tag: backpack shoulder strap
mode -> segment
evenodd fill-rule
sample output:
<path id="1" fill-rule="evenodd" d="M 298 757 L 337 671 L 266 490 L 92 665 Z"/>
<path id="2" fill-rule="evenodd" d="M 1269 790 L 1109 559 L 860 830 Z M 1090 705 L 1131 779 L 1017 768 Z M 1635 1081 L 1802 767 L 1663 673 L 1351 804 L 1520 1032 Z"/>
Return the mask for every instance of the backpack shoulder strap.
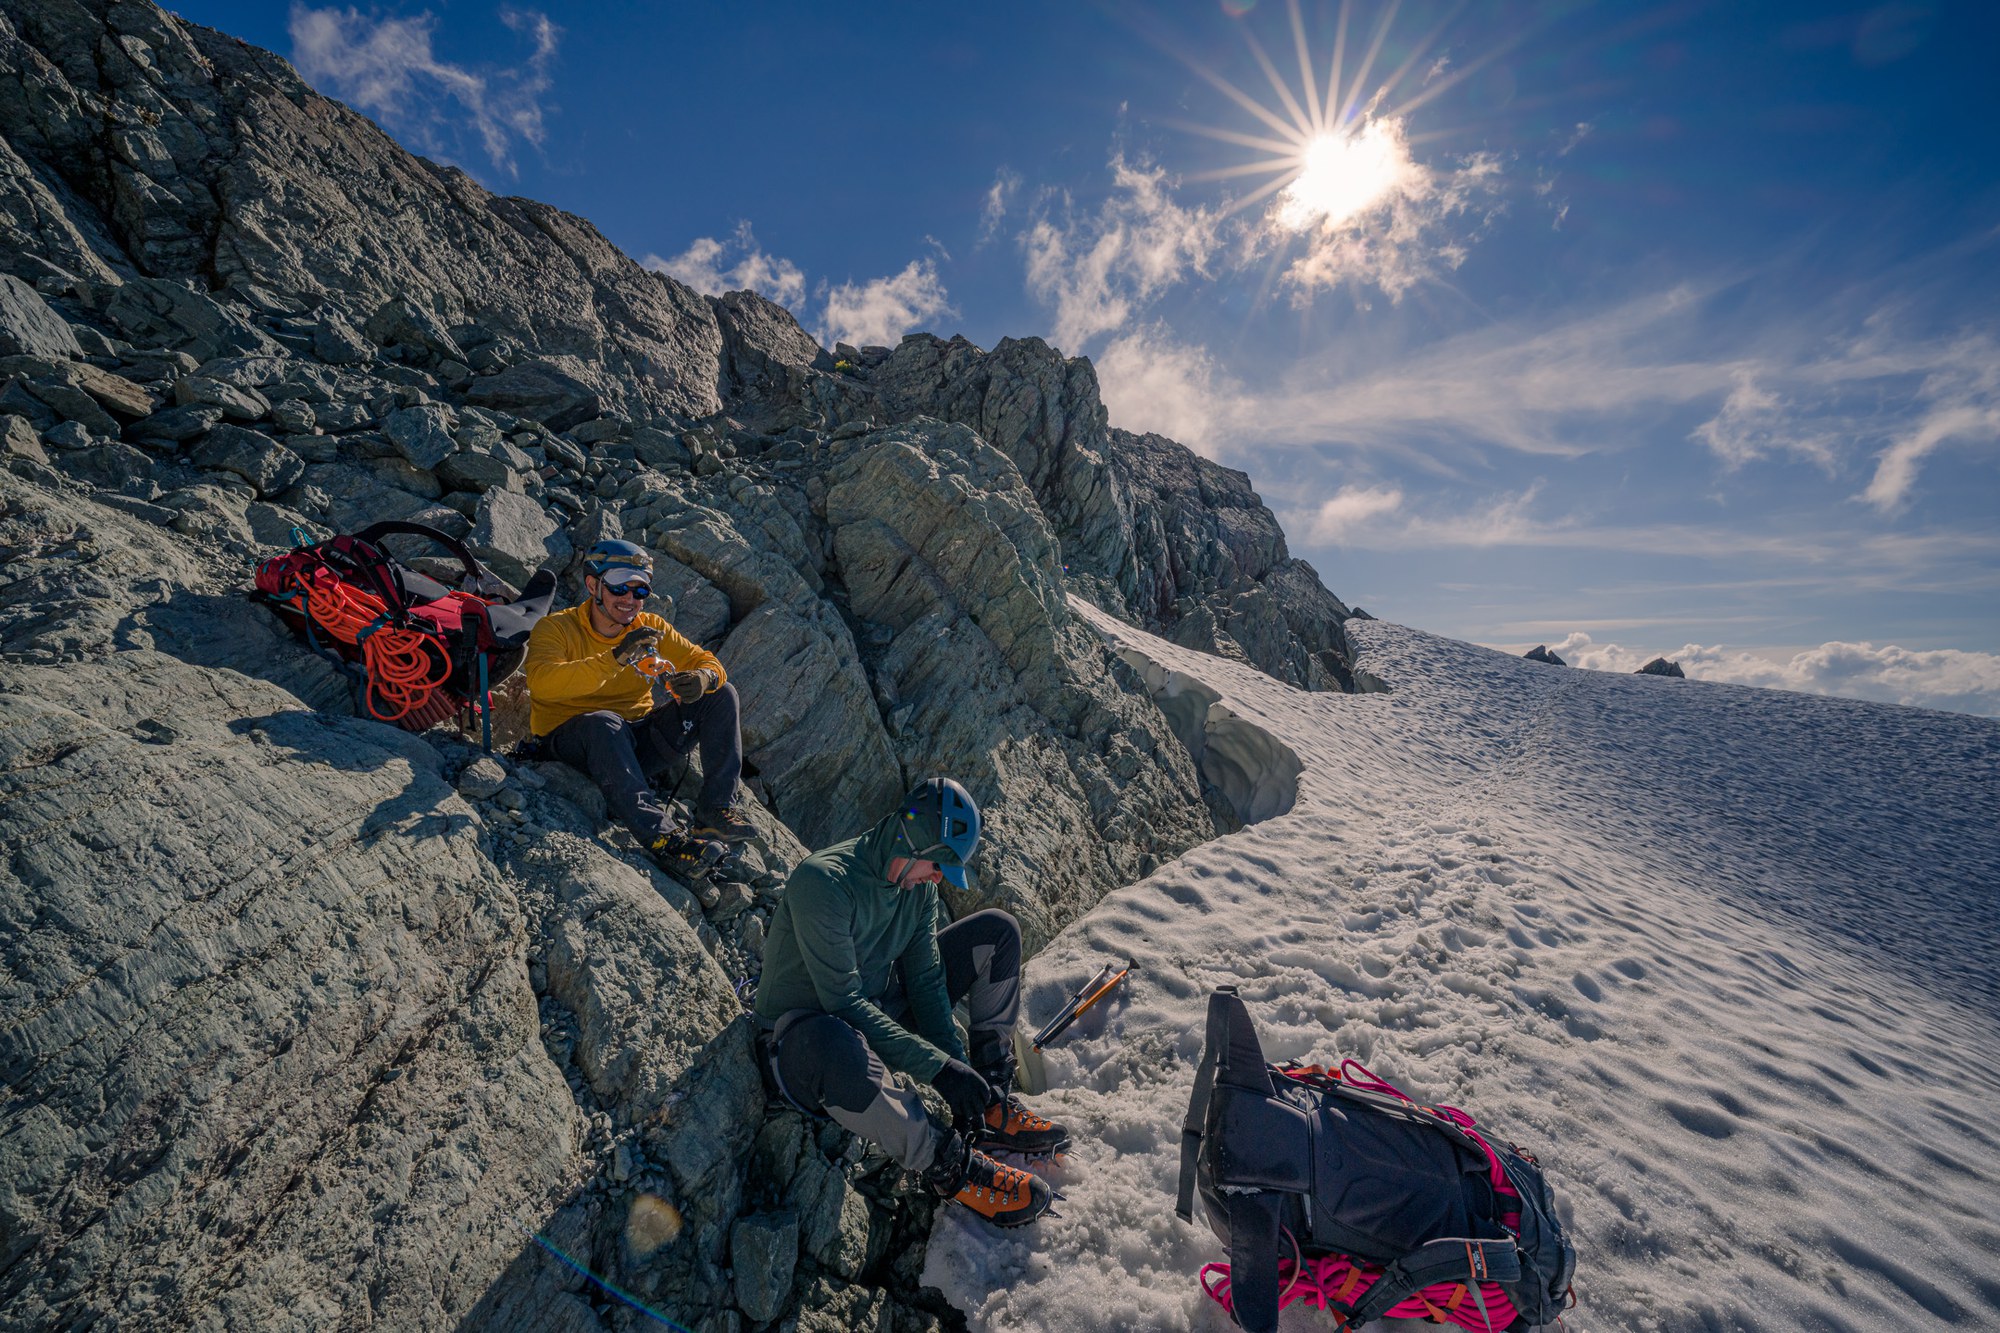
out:
<path id="1" fill-rule="evenodd" d="M 485 571 L 464 543 L 428 525 L 403 520 L 383 520 L 370 525 L 354 534 L 355 538 L 383 550 L 380 538 L 391 535 L 407 535 L 428 539 L 442 546 L 459 561 L 468 577 L 476 577 Z"/>
<path id="2" fill-rule="evenodd" d="M 1235 998 L 1235 987 L 1226 986 L 1217 988 L 1210 998 L 1203 1049 L 1186 1118 L 1183 1123 L 1176 1213 L 1182 1220 L 1191 1222 L 1199 1151 L 1203 1136 L 1208 1105 L 1212 1094 L 1217 1058 L 1227 1039 L 1228 1016 L 1223 997 Z"/>
<path id="3" fill-rule="evenodd" d="M 1442 1238 L 1432 1241 L 1385 1268 L 1379 1278 L 1349 1312 L 1349 1321 L 1355 1328 L 1377 1318 L 1413 1294 L 1437 1283 L 1459 1281 L 1474 1286 L 1483 1282 L 1505 1284 L 1517 1281 L 1521 1275 L 1518 1253 L 1511 1239 Z"/>

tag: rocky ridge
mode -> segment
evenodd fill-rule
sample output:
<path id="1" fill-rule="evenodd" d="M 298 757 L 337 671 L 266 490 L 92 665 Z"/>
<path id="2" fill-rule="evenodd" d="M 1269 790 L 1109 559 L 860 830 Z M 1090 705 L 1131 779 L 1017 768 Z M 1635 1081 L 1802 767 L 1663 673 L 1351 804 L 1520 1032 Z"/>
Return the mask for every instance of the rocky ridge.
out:
<path id="1" fill-rule="evenodd" d="M 993 349 L 915 336 L 896 349 L 821 349 L 785 311 L 747 292 L 707 299 L 630 263 L 583 222 L 413 158 L 267 54 L 136 3 L 0 4 L 0 452 L 0 771 L 6 1027 L 0 1034 L 0 1308 L 9 1322 L 165 1326 L 628 1327 L 640 1318 L 540 1254 L 523 1224 L 693 1328 L 928 1328 L 952 1317 L 916 1289 L 929 1206 L 841 1135 L 764 1106 L 735 989 L 754 974 L 771 905 L 802 850 L 859 831 L 915 777 L 946 771 L 969 783 L 993 820 L 968 907 L 1004 903 L 1041 942 L 1115 886 L 1258 813 L 1195 757 L 1202 745 L 1068 605 L 1071 595 L 1311 688 L 1344 684 L 1343 608 L 1286 549 L 1247 481 L 1164 440 L 1109 429 L 1089 364 L 1027 339 Z M 740 689 L 760 837 L 744 884 L 685 887 L 651 869 L 568 769 L 490 759 L 442 732 L 419 738 L 349 716 L 344 682 L 239 595 L 257 559 L 293 541 L 386 518 L 418 519 L 461 537 L 515 583 L 608 535 L 648 544 L 675 623 L 722 655 Z"/>

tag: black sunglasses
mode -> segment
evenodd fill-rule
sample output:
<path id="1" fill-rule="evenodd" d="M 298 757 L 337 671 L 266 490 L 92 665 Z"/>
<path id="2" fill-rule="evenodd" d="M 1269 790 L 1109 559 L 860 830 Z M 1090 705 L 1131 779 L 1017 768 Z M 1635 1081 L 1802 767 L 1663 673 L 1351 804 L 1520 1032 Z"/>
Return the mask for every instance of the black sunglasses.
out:
<path id="1" fill-rule="evenodd" d="M 630 596 L 644 599 L 650 595 L 651 587 L 648 583 L 637 581 L 629 581 L 622 584 L 604 584 L 608 596 Z"/>

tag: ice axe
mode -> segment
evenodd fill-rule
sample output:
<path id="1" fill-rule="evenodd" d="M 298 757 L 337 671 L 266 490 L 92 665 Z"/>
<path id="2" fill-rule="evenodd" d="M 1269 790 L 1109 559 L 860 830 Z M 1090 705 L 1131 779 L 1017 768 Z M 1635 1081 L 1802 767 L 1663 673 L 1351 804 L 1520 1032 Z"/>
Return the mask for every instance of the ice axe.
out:
<path id="1" fill-rule="evenodd" d="M 1076 993 L 1056 1016 L 1035 1035 L 1031 1049 L 1038 1053 L 1086 1012 L 1098 1003 L 1129 974 L 1134 965 L 1128 960 L 1121 969 L 1115 964 L 1107 964 Z"/>

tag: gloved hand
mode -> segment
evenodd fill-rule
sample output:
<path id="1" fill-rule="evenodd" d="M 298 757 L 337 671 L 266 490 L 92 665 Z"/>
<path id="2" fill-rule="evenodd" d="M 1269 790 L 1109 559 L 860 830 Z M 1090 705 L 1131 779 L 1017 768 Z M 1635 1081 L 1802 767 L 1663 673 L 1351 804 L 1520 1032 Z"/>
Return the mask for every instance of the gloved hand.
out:
<path id="1" fill-rule="evenodd" d="M 997 1100 L 989 1084 L 980 1075 L 964 1062 L 948 1057 L 931 1082 L 950 1105 L 955 1123 L 977 1125 L 982 1121 L 986 1112 Z"/>
<path id="2" fill-rule="evenodd" d="M 621 665 L 630 666 L 654 654 L 660 638 L 660 632 L 643 626 L 633 629 L 621 638 L 613 650 L 613 656 Z"/>
<path id="3" fill-rule="evenodd" d="M 711 689 L 712 675 L 707 670 L 675 671 L 664 678 L 666 686 L 678 702 L 687 703 L 700 698 Z"/>

